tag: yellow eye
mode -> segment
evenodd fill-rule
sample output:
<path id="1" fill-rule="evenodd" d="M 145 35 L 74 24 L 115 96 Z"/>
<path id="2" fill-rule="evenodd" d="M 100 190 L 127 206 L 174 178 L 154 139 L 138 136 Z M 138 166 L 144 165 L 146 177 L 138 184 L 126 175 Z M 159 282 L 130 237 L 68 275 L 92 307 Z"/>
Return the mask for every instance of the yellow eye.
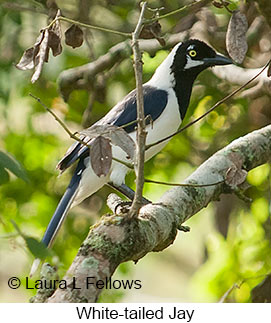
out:
<path id="1" fill-rule="evenodd" d="M 191 57 L 195 57 L 197 54 L 198 53 L 194 50 L 191 50 L 190 49 L 189 54 Z"/>

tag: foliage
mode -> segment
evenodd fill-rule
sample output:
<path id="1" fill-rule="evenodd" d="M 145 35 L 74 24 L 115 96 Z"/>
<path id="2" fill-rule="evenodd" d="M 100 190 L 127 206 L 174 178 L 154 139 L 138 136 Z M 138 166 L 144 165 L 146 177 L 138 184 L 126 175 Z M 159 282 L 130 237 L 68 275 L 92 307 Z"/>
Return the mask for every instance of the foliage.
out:
<path id="1" fill-rule="evenodd" d="M 82 46 L 74 49 L 63 44 L 61 55 L 49 59 L 35 84 L 30 84 L 31 72 L 18 70 L 14 67 L 26 49 L 33 46 L 40 30 L 48 24 L 45 1 L 18 1 L 8 1 L 6 7 L 0 6 L 0 43 L 2 49 L 0 55 L 0 217 L 0 259 L 7 259 L 4 267 L 10 276 L 26 277 L 33 259 L 29 251 L 29 243 L 16 234 L 11 219 L 19 226 L 21 232 L 29 238 L 40 239 L 69 181 L 70 175 L 65 173 L 59 179 L 55 166 L 72 141 L 41 105 L 29 96 L 30 92 L 37 96 L 59 116 L 74 131 L 80 130 L 86 121 L 93 123 L 100 118 L 127 93 L 135 87 L 133 69 L 130 57 L 118 62 L 110 69 L 99 74 L 95 80 L 96 88 L 72 91 L 68 101 L 64 101 L 58 91 L 57 77 L 64 70 L 85 64 L 96 59 L 105 53 L 114 45 L 124 40 L 124 36 L 83 28 L 84 42 Z M 248 173 L 247 180 L 250 186 L 245 194 L 253 200 L 249 205 L 233 196 L 226 196 L 187 222 L 192 228 L 192 233 L 180 234 L 175 244 L 162 253 L 148 255 L 134 267 L 131 263 L 124 264 L 117 270 L 116 277 L 142 279 L 142 291 L 119 291 L 102 294 L 101 300 L 110 301 L 135 300 L 144 295 L 143 300 L 154 301 L 168 298 L 185 301 L 217 301 L 235 283 L 242 285 L 230 294 L 227 300 L 234 302 L 251 302 L 251 291 L 271 270 L 270 241 L 271 237 L 270 198 L 271 172 L 270 165 L 263 165 Z M 260 95 L 248 97 L 238 96 L 211 113 L 203 120 L 171 140 L 164 150 L 145 165 L 145 178 L 179 183 L 212 154 L 236 138 L 270 123 L 270 94 L 261 91 Z M 48 260 L 58 266 L 60 277 L 67 270 L 89 229 L 99 216 L 108 211 L 105 202 L 110 189 L 106 187 L 71 211 L 55 243 Z M 138 17 L 139 8 L 134 1 L 96 1 L 70 0 L 65 2 L 57 1 L 64 16 L 89 24 L 126 32 L 133 30 Z M 160 20 L 163 34 L 176 33 L 185 29 L 200 38 L 194 31 L 204 29 L 203 34 L 217 50 L 225 51 L 226 28 L 232 14 L 225 8 L 218 8 L 206 2 L 201 10 L 192 8 Z M 257 25 L 257 19 L 263 19 L 256 9 L 254 1 L 249 1 L 245 10 L 249 25 L 247 36 L 249 46 L 243 66 L 249 68 L 260 67 L 266 63 L 271 51 L 270 28 L 264 21 L 262 26 Z M 232 84 L 220 79 L 209 70 L 201 74 L 194 88 L 189 110 L 183 123 L 199 116 L 234 88 Z M 162 48 L 153 57 L 144 52 L 143 78 L 146 82 L 167 54 Z M 161 14 L 177 9 L 191 1 L 152 0 L 148 5 L 153 8 L 165 7 Z M 145 184 L 144 195 L 154 202 L 169 188 L 161 185 Z M 240 8 L 240 1 L 230 1 L 229 10 Z M 133 187 L 135 177 L 132 173 L 127 176 L 127 183 Z M 22 298 L 26 302 L 30 296 L 25 292 Z M 63 22 L 64 31 L 72 26 Z M 7 284 L 5 275 L 0 286 Z M 0 300 L 7 301 L 4 295 L 0 293 Z M 28 7 L 34 10 L 21 10 Z"/>
<path id="2" fill-rule="evenodd" d="M 0 184 L 3 184 L 8 182 L 9 180 L 9 173 L 6 171 L 8 170 L 14 174 L 16 176 L 26 181 L 27 181 L 27 176 L 24 170 L 18 162 L 17 162 L 13 159 L 7 154 L 3 152 L 0 151 Z"/>

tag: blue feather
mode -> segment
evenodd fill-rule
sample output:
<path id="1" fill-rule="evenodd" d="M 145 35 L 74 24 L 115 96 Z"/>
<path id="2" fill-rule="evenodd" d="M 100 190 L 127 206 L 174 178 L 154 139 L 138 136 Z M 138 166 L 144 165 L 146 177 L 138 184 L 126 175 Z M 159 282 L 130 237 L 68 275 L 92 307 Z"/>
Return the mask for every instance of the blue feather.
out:
<path id="1" fill-rule="evenodd" d="M 83 172 L 86 167 L 84 163 L 84 158 L 80 158 L 80 159 L 75 172 L 72 178 L 68 187 L 58 205 L 53 216 L 52 217 L 50 222 L 42 239 L 42 242 L 48 247 L 50 246 L 61 225 L 64 220 L 67 213 L 72 203 L 75 196 L 80 183 L 81 177 Z"/>

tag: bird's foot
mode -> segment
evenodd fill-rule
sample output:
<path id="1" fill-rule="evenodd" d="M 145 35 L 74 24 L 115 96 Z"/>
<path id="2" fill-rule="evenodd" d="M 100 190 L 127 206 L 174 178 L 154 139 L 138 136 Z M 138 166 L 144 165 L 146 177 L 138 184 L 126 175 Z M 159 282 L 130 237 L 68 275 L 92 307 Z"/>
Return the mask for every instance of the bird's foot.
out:
<path id="1" fill-rule="evenodd" d="M 109 207 L 113 212 L 113 213 L 117 215 L 126 214 L 129 212 L 132 204 L 132 201 L 123 201 L 120 197 L 113 193 L 108 196 L 107 203 Z M 145 205 L 152 203 L 152 202 L 143 197 L 142 200 L 142 206 Z"/>
<path id="2" fill-rule="evenodd" d="M 107 199 L 107 204 L 114 214 L 119 215 L 128 213 L 130 209 L 132 202 L 130 201 L 124 201 L 117 195 L 112 193 L 112 194 L 109 195 Z"/>
<path id="3" fill-rule="evenodd" d="M 118 203 L 115 207 L 114 212 L 116 215 L 127 214 L 129 211 L 131 207 L 132 203 L 132 201 L 122 201 Z"/>

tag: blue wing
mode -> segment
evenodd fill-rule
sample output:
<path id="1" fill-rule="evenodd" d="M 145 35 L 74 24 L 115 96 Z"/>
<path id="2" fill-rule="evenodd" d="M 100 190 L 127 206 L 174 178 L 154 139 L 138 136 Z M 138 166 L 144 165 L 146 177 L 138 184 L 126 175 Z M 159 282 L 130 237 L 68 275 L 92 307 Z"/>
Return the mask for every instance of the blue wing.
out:
<path id="1" fill-rule="evenodd" d="M 128 94 L 122 102 L 113 109 L 102 119 L 103 123 L 112 124 L 118 126 L 122 126 L 136 120 L 137 116 L 136 94 L 136 90 L 134 90 Z M 144 110 L 145 117 L 150 116 L 146 121 L 147 125 L 152 121 L 154 121 L 161 115 L 165 108 L 168 100 L 168 96 L 166 91 L 162 90 L 149 86 L 143 86 Z M 136 123 L 124 127 L 124 130 L 129 133 L 135 130 Z"/>
<path id="2" fill-rule="evenodd" d="M 136 90 L 132 90 L 119 104 L 117 104 L 114 108 L 108 112 L 108 114 L 95 124 L 108 124 L 118 126 L 122 126 L 130 123 L 136 120 L 137 116 L 136 103 Z M 151 117 L 146 119 L 146 124 L 156 120 L 161 115 L 165 108 L 167 104 L 168 100 L 168 93 L 164 90 L 158 89 L 151 86 L 145 85 L 143 86 L 144 106 L 144 111 L 145 117 L 149 116 Z M 75 162 L 78 158 L 83 157 L 88 155 L 88 147 L 84 146 L 79 143 L 74 143 L 60 162 L 59 161 L 58 167 L 62 172 Z M 128 125 L 123 129 L 128 133 L 135 131 L 136 123 Z"/>

